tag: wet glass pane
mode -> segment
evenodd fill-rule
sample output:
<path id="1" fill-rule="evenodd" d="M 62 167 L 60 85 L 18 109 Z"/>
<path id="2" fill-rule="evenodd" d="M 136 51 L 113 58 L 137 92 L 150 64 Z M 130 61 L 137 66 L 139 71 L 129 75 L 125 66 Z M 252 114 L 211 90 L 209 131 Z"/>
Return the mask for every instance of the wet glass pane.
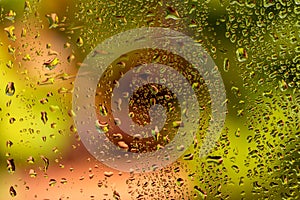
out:
<path id="1" fill-rule="evenodd" d="M 140 200 L 145 199 L 299 199 L 299 151 L 300 124 L 299 119 L 300 91 L 300 0 L 294 0 L 237 0 L 233 1 L 221 0 L 124 0 L 116 1 L 96 0 L 54 0 L 50 1 L 34 0 L 0 0 L 0 185 L 0 199 L 79 199 L 99 200 L 104 199 Z"/>

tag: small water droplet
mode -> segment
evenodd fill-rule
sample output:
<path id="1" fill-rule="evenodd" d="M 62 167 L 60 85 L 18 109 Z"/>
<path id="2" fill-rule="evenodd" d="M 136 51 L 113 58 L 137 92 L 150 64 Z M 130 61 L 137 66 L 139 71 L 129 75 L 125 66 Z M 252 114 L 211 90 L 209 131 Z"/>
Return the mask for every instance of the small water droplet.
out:
<path id="1" fill-rule="evenodd" d="M 14 197 L 18 194 L 17 193 L 13 186 L 11 186 L 9 190 L 10 195 L 13 197 Z"/>
<path id="2" fill-rule="evenodd" d="M 46 17 L 48 19 L 49 23 L 49 29 L 50 29 L 58 27 L 59 20 L 57 14 L 55 13 L 50 13 L 52 14 L 47 14 Z"/>
<path id="3" fill-rule="evenodd" d="M 37 174 L 34 169 L 30 169 L 29 172 L 29 176 L 34 178 L 35 176 L 36 178 Z"/>
<path id="4" fill-rule="evenodd" d="M 16 169 L 15 166 L 14 159 L 7 159 L 7 169 L 9 173 L 14 173 Z"/>
<path id="5" fill-rule="evenodd" d="M 248 56 L 247 51 L 243 48 L 238 48 L 236 52 L 237 57 L 239 62 L 243 62 L 247 60 L 248 58 Z"/>
<path id="6" fill-rule="evenodd" d="M 83 43 L 84 43 L 82 38 L 80 37 L 79 37 L 76 42 L 77 46 L 81 47 L 82 45 L 83 47 Z"/>
<path id="7" fill-rule="evenodd" d="M 67 179 L 65 178 L 61 178 L 60 183 L 62 184 L 66 184 L 67 183 Z"/>
<path id="8" fill-rule="evenodd" d="M 9 140 L 6 142 L 6 147 L 11 147 L 13 144 L 13 142 Z"/>
<path id="9" fill-rule="evenodd" d="M 236 137 L 240 137 L 240 128 L 237 128 L 236 132 L 235 130 L 235 135 Z"/>
<path id="10" fill-rule="evenodd" d="M 230 67 L 229 59 L 227 58 L 225 58 L 223 64 L 223 68 L 225 72 L 228 72 Z"/>
<path id="11" fill-rule="evenodd" d="M 109 177 L 113 176 L 114 173 L 112 172 L 104 172 L 104 175 L 107 177 Z"/>
<path id="12" fill-rule="evenodd" d="M 59 59 L 55 57 L 55 58 L 50 59 L 42 64 L 47 68 L 47 69 L 52 70 L 55 68 L 56 68 L 56 67 L 60 62 L 60 60 Z"/>
<path id="13" fill-rule="evenodd" d="M 54 185 L 58 182 L 54 179 L 50 179 L 49 184 L 49 186 L 54 187 L 52 186 L 56 186 Z"/>
<path id="14" fill-rule="evenodd" d="M 48 120 L 47 112 L 41 112 L 41 120 L 42 120 L 45 125 Z"/>
<path id="15" fill-rule="evenodd" d="M 9 82 L 6 87 L 5 91 L 6 95 L 11 96 L 13 96 L 15 92 L 15 89 L 14 82 Z"/>
<path id="16" fill-rule="evenodd" d="M 4 30 L 7 34 L 9 39 L 13 41 L 16 41 L 17 37 L 16 39 L 16 36 L 14 32 L 15 28 L 12 24 L 11 26 L 4 28 Z"/>
<path id="17" fill-rule="evenodd" d="M 16 12 L 12 10 L 10 10 L 6 15 L 6 17 L 5 18 L 13 22 L 14 22 L 15 16 L 16 16 Z"/>
<path id="18" fill-rule="evenodd" d="M 127 144 L 123 141 L 119 141 L 118 143 L 119 147 L 123 148 L 121 149 L 126 149 L 127 150 L 129 148 Z"/>
<path id="19" fill-rule="evenodd" d="M 106 116 L 108 115 L 108 112 L 106 107 L 104 107 L 106 106 L 101 104 L 99 107 L 99 109 L 101 116 L 105 117 Z"/>
<path id="20" fill-rule="evenodd" d="M 41 156 L 41 158 L 44 162 L 44 171 L 45 173 L 48 169 L 50 162 L 49 164 L 49 159 L 44 156 Z"/>

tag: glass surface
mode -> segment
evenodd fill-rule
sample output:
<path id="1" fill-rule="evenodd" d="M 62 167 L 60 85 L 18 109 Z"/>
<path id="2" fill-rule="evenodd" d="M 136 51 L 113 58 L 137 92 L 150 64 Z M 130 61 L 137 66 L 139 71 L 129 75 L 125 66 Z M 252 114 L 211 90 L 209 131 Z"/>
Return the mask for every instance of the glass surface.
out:
<path id="1" fill-rule="evenodd" d="M 150 199 L 299 199 L 300 157 L 299 139 L 300 135 L 299 109 L 300 99 L 300 0 L 237 0 L 233 1 L 217 0 L 122 0 L 116 1 L 96 0 L 43 0 L 0 0 L 0 199 L 48 199 L 93 200 L 110 199 L 135 200 Z"/>

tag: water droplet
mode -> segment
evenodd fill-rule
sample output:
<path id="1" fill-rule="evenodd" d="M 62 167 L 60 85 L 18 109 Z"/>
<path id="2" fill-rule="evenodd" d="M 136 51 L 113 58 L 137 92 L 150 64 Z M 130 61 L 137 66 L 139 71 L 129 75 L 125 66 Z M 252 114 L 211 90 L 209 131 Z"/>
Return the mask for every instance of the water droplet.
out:
<path id="1" fill-rule="evenodd" d="M 168 15 L 164 18 L 167 19 L 179 20 L 180 18 L 178 11 L 172 8 L 173 7 L 168 7 L 167 14 Z"/>
<path id="2" fill-rule="evenodd" d="M 31 6 L 29 1 L 25 1 L 24 10 L 27 12 L 31 12 Z"/>
<path id="3" fill-rule="evenodd" d="M 181 121 L 175 121 L 172 123 L 174 128 L 182 127 L 183 125 Z"/>
<path id="4" fill-rule="evenodd" d="M 30 169 L 29 172 L 29 176 L 34 178 L 35 176 L 36 178 L 37 174 L 34 169 Z"/>
<path id="5" fill-rule="evenodd" d="M 105 133 L 108 132 L 109 128 L 109 126 L 107 122 L 101 122 L 97 120 L 96 120 L 95 124 L 97 131 L 98 129 L 100 133 L 104 133 L 103 132 Z"/>
<path id="6" fill-rule="evenodd" d="M 194 154 L 190 153 L 185 155 L 184 156 L 184 160 L 193 160 L 193 158 Z"/>
<path id="7" fill-rule="evenodd" d="M 76 115 L 74 111 L 73 110 L 69 110 L 68 113 L 68 114 L 70 117 L 74 117 Z"/>
<path id="8" fill-rule="evenodd" d="M 97 185 L 100 189 L 103 185 L 103 183 L 100 179 L 97 184 Z"/>
<path id="9" fill-rule="evenodd" d="M 113 176 L 114 173 L 110 171 L 111 172 L 106 172 L 108 171 L 104 172 L 104 174 L 106 177 L 110 177 Z"/>
<path id="10" fill-rule="evenodd" d="M 185 145 L 179 145 L 181 146 L 177 146 L 177 150 L 179 151 L 183 151 L 185 147 L 183 146 Z"/>
<path id="11" fill-rule="evenodd" d="M 44 156 L 41 156 L 42 161 L 43 159 L 44 165 L 44 171 L 45 173 L 48 169 L 49 165 L 49 159 Z"/>
<path id="12" fill-rule="evenodd" d="M 6 64 L 6 66 L 10 69 L 14 68 L 13 67 L 13 61 L 9 60 Z"/>
<path id="13" fill-rule="evenodd" d="M 198 193 L 196 194 L 199 194 L 201 199 L 206 199 L 207 195 L 207 193 L 199 187 L 198 186 L 194 186 L 194 190 Z"/>
<path id="14" fill-rule="evenodd" d="M 60 60 L 56 57 L 51 59 L 50 59 L 42 64 L 44 65 L 44 66 L 50 70 L 53 70 L 55 67 L 56 69 L 56 67 L 60 62 Z"/>
<path id="15" fill-rule="evenodd" d="M 52 104 L 49 108 L 51 112 L 54 112 L 60 110 L 59 106 L 53 105 Z"/>
<path id="16" fill-rule="evenodd" d="M 11 186 L 9 190 L 10 195 L 13 197 L 14 197 L 18 194 L 17 193 L 13 186 Z"/>
<path id="17" fill-rule="evenodd" d="M 27 160 L 27 161 L 29 164 L 33 164 L 34 163 L 34 159 L 31 155 Z"/>
<path id="18" fill-rule="evenodd" d="M 210 163 L 214 163 L 218 165 L 222 164 L 223 162 L 223 158 L 220 156 L 208 156 L 207 158 L 207 162 Z"/>
<path id="19" fill-rule="evenodd" d="M 99 107 L 99 109 L 101 116 L 105 117 L 106 116 L 108 115 L 108 112 L 106 107 L 104 107 L 106 106 L 101 104 Z"/>
<path id="20" fill-rule="evenodd" d="M 269 0 L 263 0 L 263 4 L 265 8 L 266 7 L 267 8 L 275 5 L 275 1 Z"/>
<path id="21" fill-rule="evenodd" d="M 130 147 L 123 141 L 119 141 L 118 143 L 119 147 L 123 148 L 121 149 L 126 149 L 126 150 Z"/>
<path id="22" fill-rule="evenodd" d="M 26 37 L 27 31 L 25 28 L 22 28 L 21 37 Z"/>
<path id="23" fill-rule="evenodd" d="M 178 178 L 176 181 L 177 185 L 180 187 L 184 184 L 184 180 L 182 178 Z"/>
<path id="24" fill-rule="evenodd" d="M 281 91 L 285 91 L 289 88 L 288 87 L 287 83 L 283 80 L 282 80 L 280 81 L 279 82 L 279 87 Z"/>
<path id="25" fill-rule="evenodd" d="M 244 62 L 248 59 L 248 55 L 245 49 L 243 48 L 238 48 L 236 52 L 236 55 L 239 62 Z"/>
<path id="26" fill-rule="evenodd" d="M 240 128 L 237 128 L 236 132 L 235 130 L 235 135 L 236 137 L 240 137 Z"/>
<path id="27" fill-rule="evenodd" d="M 12 124 L 17 120 L 13 117 L 9 119 L 9 123 Z"/>
<path id="28" fill-rule="evenodd" d="M 240 170 L 238 166 L 236 165 L 232 165 L 231 169 L 232 168 L 236 173 L 239 173 Z"/>
<path id="29" fill-rule="evenodd" d="M 6 17 L 5 18 L 13 22 L 14 22 L 15 16 L 16 16 L 16 12 L 12 10 L 10 10 L 6 15 Z"/>
<path id="30" fill-rule="evenodd" d="M 15 28 L 12 24 L 11 26 L 4 28 L 4 29 L 7 34 L 9 39 L 13 41 L 16 41 L 17 38 L 14 32 Z"/>
<path id="31" fill-rule="evenodd" d="M 9 140 L 6 142 L 6 147 L 11 147 L 13 144 L 13 142 Z"/>
<path id="32" fill-rule="evenodd" d="M 9 173 L 14 173 L 16 169 L 15 166 L 14 159 L 7 159 L 7 169 Z"/>
<path id="33" fill-rule="evenodd" d="M 60 183 L 63 184 L 67 184 L 67 179 L 65 178 L 61 178 Z"/>
<path id="34" fill-rule="evenodd" d="M 23 58 L 21 59 L 25 61 L 30 61 L 31 60 L 31 56 L 29 54 L 25 54 Z"/>
<path id="35" fill-rule="evenodd" d="M 49 184 L 49 186 L 54 187 L 52 186 L 56 186 L 54 185 L 58 182 L 54 179 L 50 179 Z"/>
<path id="36" fill-rule="evenodd" d="M 116 200 L 121 200 L 121 198 L 120 194 L 116 191 L 114 191 L 113 194 L 113 198 Z"/>
<path id="37" fill-rule="evenodd" d="M 76 42 L 77 46 L 81 47 L 82 45 L 83 47 L 83 43 L 84 43 L 82 38 L 80 37 L 79 37 Z"/>
<path id="38" fill-rule="evenodd" d="M 70 64 L 75 58 L 75 56 L 72 54 L 67 57 L 67 60 Z"/>
<path id="39" fill-rule="evenodd" d="M 55 13 L 50 13 L 52 14 L 47 14 L 46 16 L 49 22 L 49 29 L 55 28 L 58 27 L 59 20 L 57 14 Z"/>
<path id="40" fill-rule="evenodd" d="M 7 96 L 13 96 L 15 92 L 15 89 L 14 82 L 9 82 L 6 87 L 5 92 Z"/>
<path id="41" fill-rule="evenodd" d="M 45 125 L 48 120 L 47 112 L 41 112 L 41 120 L 42 120 Z"/>
<path id="42" fill-rule="evenodd" d="M 230 67 L 229 59 L 227 58 L 225 58 L 223 64 L 223 68 L 225 72 L 228 72 Z"/>

